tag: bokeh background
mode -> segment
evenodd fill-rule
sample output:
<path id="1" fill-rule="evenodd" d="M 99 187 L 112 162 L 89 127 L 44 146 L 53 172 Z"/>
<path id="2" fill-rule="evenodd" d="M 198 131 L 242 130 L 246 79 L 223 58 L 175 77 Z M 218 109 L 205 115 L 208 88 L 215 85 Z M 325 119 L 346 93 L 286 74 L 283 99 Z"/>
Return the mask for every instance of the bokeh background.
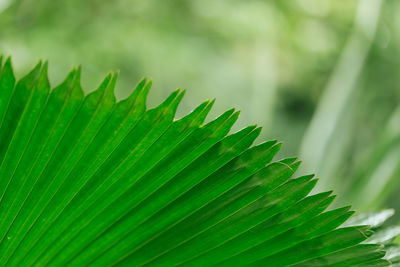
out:
<path id="1" fill-rule="evenodd" d="M 94 90 L 109 70 L 121 70 L 116 94 L 120 98 L 127 96 L 141 77 L 154 78 L 154 86 L 149 97 L 149 107 L 160 102 L 174 89 L 179 87 L 189 89 L 178 112 L 180 117 L 207 98 L 217 98 L 211 118 L 233 106 L 243 111 L 235 129 L 254 123 L 264 127 L 260 140 L 277 139 L 284 142 L 280 157 L 298 155 L 304 163 L 299 173 L 314 172 L 320 177 L 319 190 L 333 189 L 340 194 L 338 203 L 352 203 L 357 210 L 371 210 L 387 207 L 400 208 L 400 87 L 400 0 L 352 0 L 348 1 L 326 0 L 267 1 L 263 0 L 190 0 L 157 1 L 153 0 L 116 0 L 112 1 L 86 0 L 55 1 L 51 0 L 0 0 L 0 54 L 11 55 L 18 76 L 24 75 L 40 58 L 50 61 L 50 80 L 53 85 L 60 83 L 68 71 L 77 64 L 83 64 L 82 85 L 87 92 Z"/>

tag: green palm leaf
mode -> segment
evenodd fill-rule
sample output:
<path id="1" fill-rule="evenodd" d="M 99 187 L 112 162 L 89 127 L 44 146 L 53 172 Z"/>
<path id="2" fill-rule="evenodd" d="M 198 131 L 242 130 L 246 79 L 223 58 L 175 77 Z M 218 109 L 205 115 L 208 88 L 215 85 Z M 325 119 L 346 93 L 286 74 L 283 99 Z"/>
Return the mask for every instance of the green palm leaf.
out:
<path id="1" fill-rule="evenodd" d="M 214 101 L 205 101 L 183 118 L 174 121 L 175 111 L 185 92 L 176 89 L 161 105 L 149 110 L 144 104 L 151 84 L 142 80 L 129 97 L 121 101 L 115 101 L 114 90 L 117 75 L 109 74 L 95 91 L 85 96 L 80 86 L 80 69 L 73 69 L 62 84 L 51 90 L 47 77 L 47 65 L 40 63 L 25 77 L 16 82 L 8 59 L 0 71 L 0 219 L 0 261 L 2 266 L 75 266 L 94 265 L 162 266 L 179 265 L 192 266 L 231 265 L 280 266 L 293 265 L 306 266 L 387 264 L 381 245 L 359 244 L 372 234 L 368 226 L 350 226 L 337 228 L 354 213 L 347 207 L 326 211 L 334 197 L 330 192 L 308 195 L 318 181 L 311 175 L 292 178 L 300 163 L 294 158 L 273 160 L 281 145 L 276 140 L 253 145 L 261 129 L 251 125 L 233 134 L 229 133 L 239 114 L 233 110 L 228 111 L 209 123 L 203 124 Z"/>

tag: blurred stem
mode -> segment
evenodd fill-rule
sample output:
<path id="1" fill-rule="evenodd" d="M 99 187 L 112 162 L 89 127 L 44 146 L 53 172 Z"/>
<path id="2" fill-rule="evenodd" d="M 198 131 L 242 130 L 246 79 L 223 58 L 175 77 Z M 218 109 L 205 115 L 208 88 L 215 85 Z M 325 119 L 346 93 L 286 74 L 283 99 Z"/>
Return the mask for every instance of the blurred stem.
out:
<path id="1" fill-rule="evenodd" d="M 323 172 L 322 167 L 330 158 L 327 148 L 332 139 L 333 134 L 341 119 L 351 96 L 356 87 L 356 83 L 368 54 L 375 35 L 383 0 L 359 0 L 354 22 L 354 28 L 352 33 L 344 47 L 337 64 L 330 78 L 321 98 L 308 128 L 304 136 L 300 149 L 300 154 L 303 161 L 303 171 L 309 172 L 313 170 L 317 174 Z M 320 188 L 325 188 L 329 181 L 323 177 L 319 184 Z"/>
<path id="2" fill-rule="evenodd" d="M 264 133 L 265 135 L 267 133 L 273 117 L 274 106 L 277 86 L 276 85 L 277 74 L 276 61 L 275 57 L 276 53 L 276 28 L 274 16 L 275 15 L 275 11 L 272 5 L 267 9 L 265 9 L 267 21 L 265 28 L 260 26 L 258 38 L 255 40 L 254 49 L 254 65 L 253 86 L 252 95 L 249 103 L 252 103 L 251 108 L 251 114 L 255 117 L 261 113 L 259 124 L 265 128 Z"/>
<path id="3" fill-rule="evenodd" d="M 355 186 L 354 191 L 349 190 L 354 200 L 354 206 L 361 210 L 375 210 L 381 207 L 393 191 L 398 187 L 399 183 L 398 179 L 400 172 L 400 157 L 399 159 L 400 144 L 398 143 L 390 147 L 374 170 L 367 176 L 360 178 L 368 178 L 360 180 L 366 182 L 361 185 Z"/>
<path id="4" fill-rule="evenodd" d="M 400 157 L 398 156 L 400 152 L 400 123 L 400 106 L 398 106 L 391 116 L 386 126 L 381 135 L 374 143 L 365 160 L 356 168 L 357 172 L 346 188 L 346 194 L 356 208 L 362 210 L 368 210 L 380 208 L 390 195 L 397 189 L 400 182 L 398 178 L 400 171 Z"/>

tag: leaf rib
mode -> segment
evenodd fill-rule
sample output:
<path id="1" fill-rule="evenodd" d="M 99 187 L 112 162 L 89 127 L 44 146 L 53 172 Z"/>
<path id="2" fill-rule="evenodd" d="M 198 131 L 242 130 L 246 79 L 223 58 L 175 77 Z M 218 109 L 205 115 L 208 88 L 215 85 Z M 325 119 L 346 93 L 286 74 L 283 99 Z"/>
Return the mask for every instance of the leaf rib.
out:
<path id="1" fill-rule="evenodd" d="M 88 96 L 83 103 L 81 110 L 86 101 L 87 102 L 91 100 L 89 96 L 94 96 L 95 93 L 99 92 L 101 93 L 99 101 L 95 101 L 95 110 L 88 123 L 92 122 L 93 118 L 99 111 L 99 106 L 102 102 L 107 92 L 107 86 L 109 85 L 108 81 L 112 80 L 110 75 L 106 78 L 107 84 L 103 88 L 102 92 L 97 90 Z M 57 179 L 53 179 L 48 185 L 44 194 L 41 192 L 39 199 L 35 205 L 36 208 L 40 208 L 43 210 L 48 203 L 44 205 L 38 205 L 43 203 L 39 202 L 42 201 L 51 187 L 52 186 L 57 186 L 53 184 Z M 25 238 L 27 234 L 37 221 L 39 216 L 35 216 L 37 217 L 32 219 L 34 220 L 28 227 L 28 231 L 26 231 L 23 238 L 13 250 L 11 253 L 8 253 L 8 259 L 5 261 L 8 262 L 9 257 L 13 256 L 14 252 Z M 72 153 L 77 146 L 78 143 L 81 143 L 80 140 L 87 130 L 86 126 L 82 133 L 79 137 L 78 140 L 72 148 L 66 157 L 68 159 L 70 158 Z M 56 170 L 55 177 L 61 173 L 62 167 L 64 167 L 68 160 L 62 161 L 62 163 L 60 168 Z M 41 211 L 37 212 L 35 209 L 32 209 L 28 218 L 35 215 L 40 215 Z M 29 220 L 25 220 L 23 223 L 21 228 L 17 235 L 21 236 L 20 232 L 27 224 Z M 38 179 L 44 174 L 42 172 Z M 89 142 L 90 143 L 92 139 L 90 139 Z"/>
<path id="2" fill-rule="evenodd" d="M 24 251 L 26 251 L 26 253 L 30 253 L 30 250 L 40 241 L 42 237 L 45 232 L 41 231 L 44 233 L 40 234 L 37 234 L 40 236 L 36 238 L 35 242 L 32 243 L 29 248 L 24 247 Z M 140 90 L 144 87 L 144 79 L 138 86 L 138 87 L 135 89 Z M 42 225 L 42 226 L 39 230 L 39 231 L 45 227 L 45 226 L 50 224 L 49 218 L 52 218 L 48 216 L 47 223 Z M 23 257 L 25 261 L 29 261 L 30 259 L 29 257 L 25 256 L 20 256 Z M 62 205 L 58 203 L 57 202 L 56 206 L 59 207 Z M 144 94 L 146 95 L 146 87 L 144 90 Z M 133 108 L 131 107 L 134 106 L 134 104 L 129 105 L 132 106 L 129 108 Z M 73 194 L 72 199 L 75 194 L 76 196 L 76 193 Z M 87 173 L 85 173 L 81 175 L 83 176 Z M 43 241 L 39 244 L 42 245 Z M 126 119 L 129 116 L 125 116 Z M 52 219 L 53 222 L 56 219 Z M 73 191 L 75 190 L 70 189 Z M 68 198 L 68 195 L 67 197 L 64 198 Z M 76 184 L 78 184 L 77 182 Z M 47 241 L 46 239 L 45 241 Z M 147 89 L 148 91 L 148 88 Z M 135 100 L 136 102 L 136 99 Z"/>
<path id="3" fill-rule="evenodd" d="M 236 118 L 235 114 L 233 118 Z M 104 210 L 99 211 L 102 212 L 104 212 Z M 128 200 L 131 202 L 132 202 L 132 200 Z M 229 113 L 226 114 L 229 116 Z M 228 120 L 229 122 L 229 118 L 228 116 Z M 228 124 L 231 125 L 231 123 Z M 142 176 L 143 175 L 139 176 L 142 177 Z M 137 180 L 137 178 L 134 179 Z M 120 186 L 117 187 L 120 188 Z M 230 113 L 231 113 L 231 112 L 230 111 Z"/>

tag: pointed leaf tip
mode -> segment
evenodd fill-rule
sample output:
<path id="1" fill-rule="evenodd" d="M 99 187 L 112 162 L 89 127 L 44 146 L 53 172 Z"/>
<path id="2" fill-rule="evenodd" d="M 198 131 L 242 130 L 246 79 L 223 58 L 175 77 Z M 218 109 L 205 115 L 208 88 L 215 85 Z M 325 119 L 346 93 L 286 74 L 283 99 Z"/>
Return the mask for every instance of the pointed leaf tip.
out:
<path id="1" fill-rule="evenodd" d="M 213 106 L 216 100 L 214 97 L 212 100 L 211 98 L 210 105 Z"/>
<path id="2" fill-rule="evenodd" d="M 146 84 L 147 80 L 147 78 L 146 77 L 142 77 L 139 82 L 139 84 Z"/>
<path id="3" fill-rule="evenodd" d="M 187 91 L 184 90 L 180 91 L 176 98 L 176 103 L 177 101 L 176 107 L 177 107 L 183 98 L 186 92 Z"/>
<path id="4" fill-rule="evenodd" d="M 41 60 L 39 60 L 37 64 L 36 64 L 31 72 L 33 72 L 38 70 L 42 67 L 42 63 L 43 64 Z"/>
<path id="5" fill-rule="evenodd" d="M 80 82 L 81 75 L 82 71 L 82 69 L 81 65 L 79 65 L 76 70 L 76 74 L 75 79 L 77 82 Z"/>
<path id="6" fill-rule="evenodd" d="M 254 130 L 253 131 L 255 132 L 257 136 L 261 133 L 262 129 L 262 127 L 257 127 L 257 125 L 255 125 L 251 126 L 255 128 L 253 128 Z"/>
<path id="7" fill-rule="evenodd" d="M 110 81 L 108 86 L 106 87 L 110 90 L 114 91 L 119 75 L 119 72 L 114 72 L 112 76 L 111 81 Z"/>
<path id="8" fill-rule="evenodd" d="M 184 89 L 180 91 L 180 97 L 183 98 L 183 97 L 186 93 L 186 89 Z"/>
<path id="9" fill-rule="evenodd" d="M 47 72 L 48 69 L 48 64 L 49 64 L 47 60 L 46 60 L 43 65 L 43 69 L 46 69 Z"/>
<path id="10" fill-rule="evenodd" d="M 39 76 L 39 81 L 42 80 L 40 81 L 45 81 L 45 83 L 49 84 L 48 73 L 48 61 L 45 61 L 42 66 L 41 69 Z"/>
<path id="11" fill-rule="evenodd" d="M 330 202 L 333 202 L 337 197 L 337 195 L 335 194 L 333 195 L 331 195 L 327 198 L 331 199 Z"/>
<path id="12" fill-rule="evenodd" d="M 113 77 L 113 73 L 111 72 L 110 71 L 102 81 L 95 91 L 100 91 L 107 90 L 107 89 L 109 86 L 111 82 L 111 80 Z"/>
<path id="13" fill-rule="evenodd" d="M 253 127 L 255 129 L 257 126 L 257 124 L 251 124 L 253 125 L 249 125 L 249 127 Z M 259 128 L 261 128 L 260 126 Z"/>
<path id="14" fill-rule="evenodd" d="M 76 75 L 76 69 L 74 66 L 70 71 L 67 76 L 62 83 L 62 84 L 74 82 Z"/>
<path id="15" fill-rule="evenodd" d="M 234 113 L 230 116 L 235 117 L 235 121 L 239 116 L 241 111 L 237 111 L 233 112 Z M 234 109 L 231 110 L 234 111 Z"/>
<path id="16" fill-rule="evenodd" d="M 146 78 L 142 78 L 138 84 L 136 86 L 131 92 L 127 98 L 133 100 L 137 98 L 138 96 L 143 94 L 144 99 L 146 97 L 148 92 L 146 92 Z"/>
<path id="17" fill-rule="evenodd" d="M 152 86 L 153 82 L 154 81 L 150 80 L 145 85 L 143 89 L 145 95 L 147 95 L 150 90 Z"/>
<path id="18" fill-rule="evenodd" d="M 207 115 L 209 112 L 212 108 L 215 102 L 215 99 L 211 99 L 213 100 L 209 100 L 207 106 Z"/>
<path id="19" fill-rule="evenodd" d="M 324 192 L 329 195 L 331 195 L 333 192 L 333 190 L 329 190 L 329 191 Z"/>
<path id="20" fill-rule="evenodd" d="M 4 65 L 1 69 L 1 65 L 2 61 L 0 61 L 0 69 L 2 73 L 7 72 L 11 73 L 12 76 L 13 74 L 13 70 L 11 57 L 8 57 L 5 63 L 4 64 Z"/>
<path id="21" fill-rule="evenodd" d="M 356 211 L 350 211 L 351 207 L 351 205 L 346 205 L 348 206 L 345 206 L 339 209 L 342 209 L 343 211 L 347 211 L 355 213 L 354 212 Z"/>
<path id="22" fill-rule="evenodd" d="M 209 106 L 209 100 L 207 100 L 203 102 L 195 108 L 194 107 L 193 111 L 199 111 L 204 109 Z"/>
<path id="23" fill-rule="evenodd" d="M 11 56 L 8 56 L 6 60 L 5 64 L 10 64 L 11 66 L 12 61 Z"/>
<path id="24" fill-rule="evenodd" d="M 234 113 L 235 109 L 233 108 L 230 109 L 224 112 L 221 116 L 226 115 L 230 116 L 231 115 Z"/>
<path id="25" fill-rule="evenodd" d="M 139 83 L 138 83 L 133 91 L 138 90 L 140 91 L 143 90 L 146 84 L 146 78 L 142 78 Z"/>
<path id="26" fill-rule="evenodd" d="M 114 74 L 113 72 L 108 72 L 106 76 L 103 80 L 103 82 L 107 81 L 107 83 L 111 80 Z"/>

